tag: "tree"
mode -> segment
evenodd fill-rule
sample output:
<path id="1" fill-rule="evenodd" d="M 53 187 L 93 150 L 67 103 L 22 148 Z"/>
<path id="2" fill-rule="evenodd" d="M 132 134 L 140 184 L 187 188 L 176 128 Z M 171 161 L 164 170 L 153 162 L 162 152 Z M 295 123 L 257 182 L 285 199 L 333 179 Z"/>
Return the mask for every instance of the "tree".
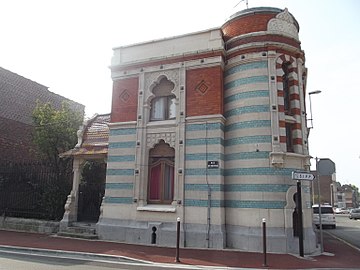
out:
<path id="1" fill-rule="evenodd" d="M 64 209 L 64 204 L 67 196 L 71 188 L 71 159 L 61 159 L 58 155 L 74 147 L 77 141 L 77 131 L 83 119 L 82 113 L 72 111 L 67 103 L 63 103 L 61 109 L 55 110 L 50 103 L 39 104 L 39 102 L 33 112 L 33 121 L 35 126 L 35 130 L 33 136 L 33 140 L 39 151 L 42 156 L 43 160 L 50 164 L 55 174 L 55 179 L 48 179 L 41 189 L 41 205 L 42 211 L 46 213 L 47 218 L 56 220 L 61 219 Z"/>
<path id="2" fill-rule="evenodd" d="M 61 110 L 54 109 L 50 103 L 41 104 L 38 102 L 33 112 L 33 121 L 35 125 L 35 130 L 33 140 L 38 149 L 44 157 L 48 159 L 48 161 L 56 166 L 59 166 L 59 154 L 64 152 L 74 147 L 77 141 L 77 131 L 83 119 L 83 115 L 81 113 L 72 111 L 69 107 L 68 103 L 63 102 Z"/>

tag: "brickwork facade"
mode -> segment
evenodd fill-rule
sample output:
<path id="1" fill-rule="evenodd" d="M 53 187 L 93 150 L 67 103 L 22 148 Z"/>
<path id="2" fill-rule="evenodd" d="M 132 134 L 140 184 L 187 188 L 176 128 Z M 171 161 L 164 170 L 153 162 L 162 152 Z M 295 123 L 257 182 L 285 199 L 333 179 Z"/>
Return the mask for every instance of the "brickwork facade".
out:
<path id="1" fill-rule="evenodd" d="M 137 116 L 138 88 L 138 78 L 134 77 L 133 78 L 123 79 L 124 80 L 115 81 L 113 87 L 112 105 L 111 118 L 111 122 L 119 122 L 136 121 Z"/>
<path id="2" fill-rule="evenodd" d="M 218 114 L 223 114 L 223 88 L 222 75 L 223 71 L 221 67 L 213 67 L 211 68 L 207 68 L 195 69 L 187 71 L 186 76 L 186 115 L 190 117 L 191 116 L 196 116 Z"/>

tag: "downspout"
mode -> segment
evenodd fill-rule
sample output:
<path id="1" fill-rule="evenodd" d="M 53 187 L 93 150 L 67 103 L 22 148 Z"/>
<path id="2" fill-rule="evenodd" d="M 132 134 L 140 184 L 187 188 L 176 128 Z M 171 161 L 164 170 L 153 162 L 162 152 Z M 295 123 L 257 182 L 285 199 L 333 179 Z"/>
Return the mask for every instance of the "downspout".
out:
<path id="1" fill-rule="evenodd" d="M 210 233 L 211 215 L 211 189 L 208 180 L 208 167 L 206 163 L 206 178 L 205 177 L 207 188 L 208 193 L 207 196 L 208 196 L 207 203 L 207 233 L 206 238 L 207 244 L 207 248 L 210 248 Z M 206 134 L 205 139 L 206 143 L 205 145 L 206 149 L 205 150 L 206 158 L 206 162 L 208 161 L 208 143 L 207 141 L 208 137 L 208 133 L 207 120 L 206 122 L 205 130 Z"/>
<path id="2" fill-rule="evenodd" d="M 185 190 L 185 177 L 186 165 L 184 169 L 183 167 L 183 175 L 182 173 L 183 181 L 182 185 L 183 191 L 183 195 L 181 199 L 182 199 L 182 206 L 183 210 L 182 212 L 183 216 L 182 220 L 183 228 L 183 242 L 185 248 L 187 246 L 186 239 L 186 219 L 185 221 L 186 215 L 185 216 L 186 207 L 187 207 L 185 203 L 185 195 L 186 197 Z M 186 148 L 184 144 L 185 144 L 185 140 L 183 140 L 184 158 L 186 155 Z M 187 161 L 184 161 L 184 166 L 186 162 Z"/>

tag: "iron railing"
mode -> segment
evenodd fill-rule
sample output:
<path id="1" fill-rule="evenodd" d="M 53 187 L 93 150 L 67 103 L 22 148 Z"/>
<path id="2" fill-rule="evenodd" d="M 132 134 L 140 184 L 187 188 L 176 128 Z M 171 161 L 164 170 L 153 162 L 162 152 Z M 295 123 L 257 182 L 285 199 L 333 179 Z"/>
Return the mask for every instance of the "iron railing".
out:
<path id="1" fill-rule="evenodd" d="M 71 173 L 59 174 L 52 164 L 36 163 L 28 163 L 14 164 L 8 163 L 6 164 L 0 164 L 0 215 L 14 217 L 31 218 L 53 220 L 62 218 L 64 204 L 67 196 L 70 190 L 71 182 Z"/>

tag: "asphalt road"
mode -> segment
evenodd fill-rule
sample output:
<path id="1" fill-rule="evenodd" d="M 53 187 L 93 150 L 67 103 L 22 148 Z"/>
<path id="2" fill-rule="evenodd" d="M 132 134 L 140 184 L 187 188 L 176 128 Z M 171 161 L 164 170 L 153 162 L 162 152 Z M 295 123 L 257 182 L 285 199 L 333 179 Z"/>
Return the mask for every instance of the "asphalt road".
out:
<path id="1" fill-rule="evenodd" d="M 329 229 L 325 231 L 339 238 L 344 240 L 352 245 L 356 247 L 360 250 L 360 220 L 351 220 L 349 219 L 347 214 L 340 214 L 336 215 L 336 221 L 337 225 L 336 229 Z"/>
<path id="2" fill-rule="evenodd" d="M 39 256 L 20 254 L 0 254 L 0 270 L 56 270 L 70 269 L 77 270 L 104 270 L 117 269 L 121 270 L 130 269 L 135 269 L 133 268 L 129 268 L 125 265 L 124 267 L 118 264 L 108 263 L 95 262 L 83 260 L 67 258 L 57 258 L 45 256 Z"/>
<path id="3" fill-rule="evenodd" d="M 113 269 L 122 270 L 162 270 L 166 269 L 179 270 L 184 270 L 188 269 L 197 270 L 206 270 L 210 268 L 203 266 L 181 265 L 150 263 L 144 263 L 127 260 L 110 261 L 106 259 L 107 260 L 84 258 L 74 258 L 67 256 L 59 257 L 51 256 L 47 254 L 42 255 L 29 253 L 12 253 L 0 252 L 0 270 L 109 270 Z M 218 268 L 212 267 L 213 270 L 220 269 L 225 269 L 221 267 Z M 234 268 L 225 268 L 229 270 Z"/>

